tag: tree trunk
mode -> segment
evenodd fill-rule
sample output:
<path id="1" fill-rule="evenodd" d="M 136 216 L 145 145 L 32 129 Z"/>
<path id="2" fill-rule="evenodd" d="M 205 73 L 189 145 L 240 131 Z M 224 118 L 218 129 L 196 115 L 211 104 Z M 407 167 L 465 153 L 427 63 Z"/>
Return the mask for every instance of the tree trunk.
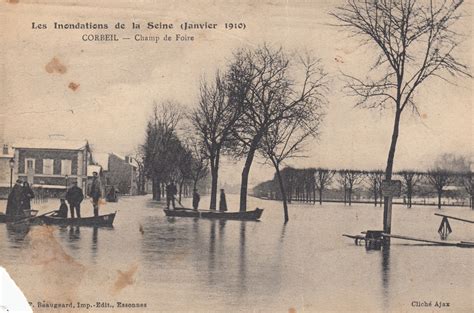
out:
<path id="1" fill-rule="evenodd" d="M 322 198 L 323 190 L 323 186 L 322 183 L 319 189 L 319 202 L 321 206 L 322 204 Z"/>
<path id="2" fill-rule="evenodd" d="M 438 209 L 441 209 L 441 202 L 442 194 L 442 190 L 439 190 L 438 193 Z"/>
<path id="3" fill-rule="evenodd" d="M 376 208 L 377 204 L 377 197 L 378 193 L 377 186 L 377 182 L 375 178 L 374 181 L 374 205 Z"/>
<path id="4" fill-rule="evenodd" d="M 216 210 L 217 204 L 217 195 L 218 179 L 219 159 L 219 155 L 218 155 L 213 159 L 215 160 L 211 160 L 211 191 L 210 206 L 209 210 Z"/>
<path id="5" fill-rule="evenodd" d="M 350 187 L 348 191 L 348 198 L 349 206 L 351 206 L 352 202 L 352 187 Z"/>
<path id="6" fill-rule="evenodd" d="M 180 182 L 179 189 L 179 201 L 180 203 L 182 199 L 183 189 L 184 180 L 183 178 Z"/>
<path id="7" fill-rule="evenodd" d="M 288 211 L 287 199 L 285 190 L 282 178 L 279 170 L 279 166 L 274 162 L 272 161 L 274 164 L 279 184 L 282 197 L 284 212 L 284 219 L 286 224 L 289 220 Z"/>
<path id="8" fill-rule="evenodd" d="M 262 136 L 263 135 L 259 135 L 255 136 L 250 146 L 249 150 L 244 167 L 242 171 L 241 180 L 240 205 L 240 211 L 244 213 L 247 209 L 247 196 L 248 182 L 249 174 L 250 170 L 256 150 Z"/>
<path id="9" fill-rule="evenodd" d="M 161 183 L 159 178 L 157 177 L 153 177 L 152 184 L 153 200 L 161 201 L 161 189 L 160 187 Z"/>
<path id="10" fill-rule="evenodd" d="M 385 174 L 385 180 L 391 180 L 392 176 L 394 159 L 399 132 L 399 126 L 401 113 L 400 106 L 400 97 L 397 97 L 397 100 L 395 116 L 391 143 L 389 151 L 387 160 L 387 164 Z M 389 203 L 390 199 L 389 197 L 384 197 L 383 227 L 383 231 L 388 234 L 392 233 L 391 232 L 391 216 L 391 212 L 389 212 L 389 207 L 392 205 Z M 389 243 L 389 240 L 386 241 Z"/>

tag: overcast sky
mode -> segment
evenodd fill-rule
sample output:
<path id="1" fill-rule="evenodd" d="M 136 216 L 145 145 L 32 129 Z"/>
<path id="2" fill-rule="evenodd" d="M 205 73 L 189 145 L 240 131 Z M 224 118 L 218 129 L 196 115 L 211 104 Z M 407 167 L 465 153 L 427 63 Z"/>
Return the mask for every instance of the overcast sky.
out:
<path id="1" fill-rule="evenodd" d="M 63 5 L 72 1 L 34 1 L 48 4 L 28 4 L 27 0 L 16 4 L 0 3 L 1 35 L 1 63 L 0 115 L 1 131 L 5 141 L 12 142 L 21 137 L 43 138 L 53 134 L 60 134 L 72 139 L 88 139 L 95 151 L 130 154 L 143 139 L 145 126 L 153 104 L 169 99 L 178 101 L 190 109 L 196 104 L 199 80 L 203 76 L 211 77 L 216 69 L 224 67 L 234 49 L 244 46 L 254 47 L 266 42 L 293 51 L 310 50 L 321 59 L 331 78 L 327 112 L 320 139 L 307 145 L 308 158 L 287 162 L 296 166 L 322 166 L 334 168 L 384 168 L 391 134 L 393 114 L 389 111 L 381 112 L 353 108 L 356 99 L 345 96 L 341 89 L 340 72 L 363 74 L 368 70 L 373 54 L 367 47 L 360 48 L 357 41 L 348 37 L 346 33 L 327 24 L 335 21 L 327 14 L 339 1 L 270 1 L 260 4 L 247 4 L 225 1 L 206 1 L 196 6 L 183 1 L 116 1 L 101 1 L 100 7 L 93 1 L 73 1 L 81 4 Z M 456 80 L 458 86 L 449 85 L 439 80 L 428 81 L 416 95 L 422 117 L 405 114 L 402 123 L 394 169 L 411 168 L 427 168 L 438 154 L 447 153 L 472 154 L 473 142 L 472 80 Z M 222 24 L 227 21 L 245 22 L 247 28 L 243 31 L 212 30 L 187 32 L 195 37 L 195 42 L 140 43 L 133 40 L 134 34 L 155 35 L 174 34 L 182 31 L 149 31 L 143 28 L 147 22 L 161 22 L 178 24 L 184 22 L 210 22 Z M 109 43 L 82 42 L 81 34 L 99 32 L 80 30 L 52 30 L 53 21 L 65 23 L 71 22 L 126 23 L 128 30 L 118 32 L 113 29 L 103 33 L 117 33 L 121 37 L 132 37 L 132 40 Z M 472 67 L 472 13 L 462 23 L 467 35 L 459 54 L 463 61 Z M 238 183 L 241 169 L 239 163 L 225 162 L 221 182 Z M 250 181 L 254 183 L 272 176 L 273 170 L 269 167 L 255 166 Z M 64 68 L 65 73 L 49 73 L 45 67 L 55 57 Z M 31 30 L 31 22 L 48 24 L 48 30 Z M 131 21 L 142 23 L 142 31 L 130 30 Z M 75 91 L 68 87 L 72 83 L 79 86 Z M 473 7 L 470 2 L 465 9 L 470 13 Z"/>

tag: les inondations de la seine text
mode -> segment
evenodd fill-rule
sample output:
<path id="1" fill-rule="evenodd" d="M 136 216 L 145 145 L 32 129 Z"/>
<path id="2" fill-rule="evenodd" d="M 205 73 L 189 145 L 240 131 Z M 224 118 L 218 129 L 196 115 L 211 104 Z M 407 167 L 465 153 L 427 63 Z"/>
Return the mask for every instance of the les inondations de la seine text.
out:
<path id="1" fill-rule="evenodd" d="M 85 42 L 107 42 L 126 41 L 149 42 L 153 43 L 166 42 L 191 42 L 196 40 L 196 32 L 221 30 L 232 31 L 244 31 L 247 27 L 246 23 L 241 21 L 230 21 L 221 23 L 217 23 L 208 21 L 198 22 L 184 21 L 180 23 L 166 22 L 131 22 L 125 23 L 120 21 L 113 23 L 77 22 L 69 23 L 56 21 L 47 23 L 39 21 L 31 21 L 31 29 L 38 31 L 46 31 L 50 30 L 59 31 L 79 31 L 72 34 L 79 37 L 76 38 Z"/>

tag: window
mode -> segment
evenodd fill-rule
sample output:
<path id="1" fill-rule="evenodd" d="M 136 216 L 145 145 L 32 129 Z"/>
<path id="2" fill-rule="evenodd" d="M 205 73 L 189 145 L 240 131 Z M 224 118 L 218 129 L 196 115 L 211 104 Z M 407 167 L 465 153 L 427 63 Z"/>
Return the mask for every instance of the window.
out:
<path id="1" fill-rule="evenodd" d="M 54 164 L 54 160 L 52 159 L 44 159 L 43 162 L 43 174 L 49 175 L 53 175 Z"/>
<path id="2" fill-rule="evenodd" d="M 71 160 L 61 160 L 61 175 L 71 175 L 71 172 L 72 164 Z"/>
<path id="3" fill-rule="evenodd" d="M 30 173 L 30 172 L 34 173 L 35 169 L 35 159 L 31 159 L 25 159 L 25 164 L 26 166 L 25 171 L 26 173 Z"/>

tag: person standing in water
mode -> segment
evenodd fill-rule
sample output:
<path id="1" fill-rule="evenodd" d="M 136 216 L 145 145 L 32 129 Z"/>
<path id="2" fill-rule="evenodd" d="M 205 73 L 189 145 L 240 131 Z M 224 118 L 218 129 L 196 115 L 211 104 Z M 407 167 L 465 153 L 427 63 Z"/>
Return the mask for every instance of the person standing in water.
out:
<path id="1" fill-rule="evenodd" d="M 224 190 L 225 189 L 221 189 L 220 198 L 219 207 L 219 211 L 223 212 L 227 211 L 227 207 L 226 198 Z"/>
<path id="2" fill-rule="evenodd" d="M 193 202 L 193 209 L 196 210 L 198 209 L 200 200 L 200 194 L 199 194 L 197 189 L 194 189 L 193 194 L 193 199 L 192 204 Z"/>

